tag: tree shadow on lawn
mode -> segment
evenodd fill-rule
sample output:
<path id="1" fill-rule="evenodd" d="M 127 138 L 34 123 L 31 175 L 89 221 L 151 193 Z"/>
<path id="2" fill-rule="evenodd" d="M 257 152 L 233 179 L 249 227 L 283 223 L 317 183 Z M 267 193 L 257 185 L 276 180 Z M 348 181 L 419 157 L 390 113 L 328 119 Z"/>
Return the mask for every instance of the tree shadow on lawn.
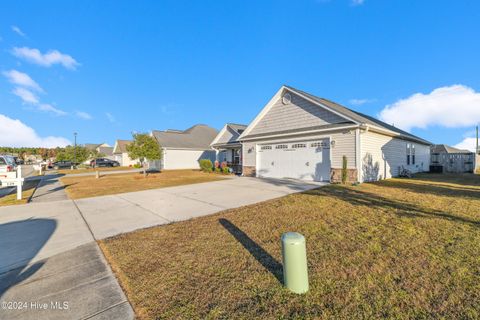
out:
<path id="1" fill-rule="evenodd" d="M 258 244 L 253 240 L 249 236 L 227 219 L 221 218 L 219 222 L 245 249 L 266 269 L 281 283 L 283 283 L 283 268 L 281 263 L 280 263 Z"/>
<path id="2" fill-rule="evenodd" d="M 470 219 L 445 212 L 426 209 L 413 204 L 392 200 L 372 193 L 355 190 L 343 187 L 332 186 L 308 191 L 302 193 L 307 195 L 318 196 L 333 197 L 356 206 L 365 206 L 371 208 L 377 207 L 378 208 L 393 209 L 391 212 L 401 217 L 418 218 L 438 218 L 453 222 L 464 223 L 474 227 L 480 227 L 480 221 Z"/>

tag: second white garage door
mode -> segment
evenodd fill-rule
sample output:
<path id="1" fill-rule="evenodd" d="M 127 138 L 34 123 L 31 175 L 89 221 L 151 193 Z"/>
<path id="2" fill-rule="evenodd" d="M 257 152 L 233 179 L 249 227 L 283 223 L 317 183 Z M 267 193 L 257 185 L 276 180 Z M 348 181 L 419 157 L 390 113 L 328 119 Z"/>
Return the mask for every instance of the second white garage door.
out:
<path id="1" fill-rule="evenodd" d="M 257 176 L 261 177 L 282 178 L 289 178 L 313 181 L 330 181 L 330 148 L 329 139 L 322 139 L 313 141 L 266 144 L 259 145 L 257 149 Z"/>

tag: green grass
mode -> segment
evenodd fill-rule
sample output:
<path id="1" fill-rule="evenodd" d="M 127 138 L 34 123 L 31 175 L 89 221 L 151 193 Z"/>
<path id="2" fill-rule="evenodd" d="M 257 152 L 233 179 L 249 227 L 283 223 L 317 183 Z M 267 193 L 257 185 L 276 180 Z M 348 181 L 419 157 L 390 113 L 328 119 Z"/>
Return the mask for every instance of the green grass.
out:
<path id="1" fill-rule="evenodd" d="M 421 175 L 414 179 L 396 179 L 347 187 L 334 185 L 192 220 L 143 230 L 101 241 L 100 245 L 140 319 L 205 319 L 255 318 L 270 319 L 314 318 L 367 319 L 375 318 L 408 319 L 456 318 L 475 319 L 480 318 L 480 176 L 472 175 Z M 292 294 L 282 287 L 280 235 L 288 231 L 296 231 L 306 235 L 310 278 L 310 291 L 304 295 Z"/>

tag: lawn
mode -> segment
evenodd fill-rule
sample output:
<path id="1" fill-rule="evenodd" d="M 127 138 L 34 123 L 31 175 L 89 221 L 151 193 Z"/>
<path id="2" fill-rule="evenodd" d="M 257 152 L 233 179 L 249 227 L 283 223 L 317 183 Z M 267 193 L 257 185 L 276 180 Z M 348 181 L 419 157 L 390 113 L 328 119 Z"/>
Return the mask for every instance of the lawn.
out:
<path id="1" fill-rule="evenodd" d="M 17 194 L 16 193 L 16 189 L 14 189 L 13 193 L 11 193 L 5 196 L 1 197 L 0 198 L 0 206 L 4 206 L 13 205 L 23 204 L 27 203 L 30 198 L 35 190 L 36 187 L 40 181 L 40 179 L 37 179 L 33 180 L 26 180 L 24 183 L 22 193 L 22 197 L 21 201 L 16 199 Z"/>
<path id="2" fill-rule="evenodd" d="M 265 319 L 320 318 L 364 319 L 379 318 L 411 319 L 442 318 L 478 319 L 480 313 L 480 176 L 464 175 L 460 177 L 436 175 L 422 175 L 414 179 L 395 179 L 353 186 L 330 185 L 322 188 L 179 223 L 146 229 L 100 241 L 100 245 L 140 319 L 156 319 L 179 318 L 185 319 L 222 318 Z M 286 231 L 298 231 L 306 236 L 311 290 L 306 295 L 295 295 L 282 288 L 282 275 L 280 237 Z"/>
<path id="3" fill-rule="evenodd" d="M 136 169 L 132 167 L 121 166 L 117 167 L 106 167 L 92 168 L 88 167 L 84 168 L 78 168 L 73 170 L 69 169 L 63 169 L 55 170 L 57 173 L 62 174 L 68 175 L 69 174 L 78 174 L 89 173 L 93 173 L 96 171 L 102 172 L 107 171 L 123 171 L 134 170 Z"/>
<path id="4" fill-rule="evenodd" d="M 225 176 L 212 173 L 205 173 L 198 170 L 166 170 L 159 173 L 151 173 L 145 178 L 142 173 L 132 173 L 103 175 L 98 179 L 94 176 L 63 176 L 60 180 L 64 185 L 68 196 L 72 199 L 76 199 L 129 192 L 166 187 L 205 182 L 220 180 L 225 178 Z"/>

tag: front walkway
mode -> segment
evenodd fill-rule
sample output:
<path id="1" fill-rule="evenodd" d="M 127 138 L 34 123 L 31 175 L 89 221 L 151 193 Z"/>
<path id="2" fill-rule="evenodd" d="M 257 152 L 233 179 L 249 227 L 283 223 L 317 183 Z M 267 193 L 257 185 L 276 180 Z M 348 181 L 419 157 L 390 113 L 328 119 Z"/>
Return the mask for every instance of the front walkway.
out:
<path id="1" fill-rule="evenodd" d="M 65 200 L 4 207 L 0 208 L 0 302 L 25 301 L 29 307 L 21 310 L 0 311 L 1 319 L 55 319 L 59 318 L 94 319 L 133 319 L 133 312 L 110 269 L 94 241 L 133 230 L 211 214 L 227 209 L 251 204 L 318 187 L 325 184 L 248 178 L 234 178 L 218 181 L 77 200 Z M 68 310 L 39 310 L 31 307 L 31 301 L 46 303 L 68 303 Z"/>
<path id="2" fill-rule="evenodd" d="M 43 177 L 37 188 L 32 196 L 30 201 L 35 203 L 40 202 L 50 202 L 57 201 L 68 200 L 68 197 L 64 189 L 66 188 L 63 185 L 59 180 L 62 175 L 54 173 L 46 173 Z"/>

